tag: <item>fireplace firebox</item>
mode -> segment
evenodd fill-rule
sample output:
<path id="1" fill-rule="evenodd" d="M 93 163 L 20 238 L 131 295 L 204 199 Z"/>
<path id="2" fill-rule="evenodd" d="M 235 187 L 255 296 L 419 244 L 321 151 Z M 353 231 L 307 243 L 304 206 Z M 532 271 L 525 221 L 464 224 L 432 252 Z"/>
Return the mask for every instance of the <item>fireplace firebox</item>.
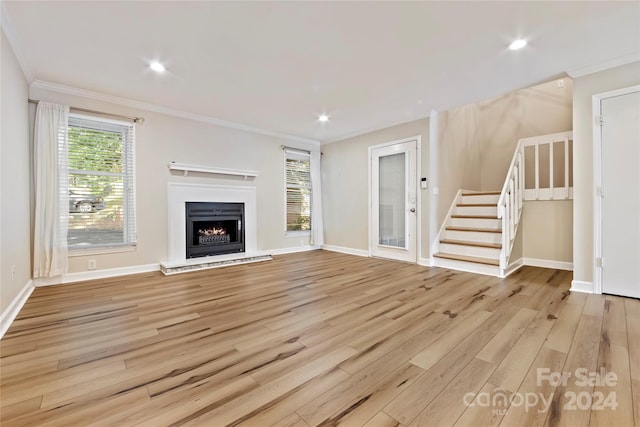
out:
<path id="1" fill-rule="evenodd" d="M 186 202 L 186 258 L 191 258 L 234 253 L 240 253 L 245 251 L 244 213 L 244 203 L 193 202 Z"/>

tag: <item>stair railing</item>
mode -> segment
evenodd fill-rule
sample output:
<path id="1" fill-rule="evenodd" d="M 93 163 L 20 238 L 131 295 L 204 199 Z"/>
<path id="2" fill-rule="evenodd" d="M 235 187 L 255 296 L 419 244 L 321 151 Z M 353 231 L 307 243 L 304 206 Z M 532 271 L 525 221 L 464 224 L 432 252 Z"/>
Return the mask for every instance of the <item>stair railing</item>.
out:
<path id="1" fill-rule="evenodd" d="M 499 219 L 502 219 L 502 245 L 499 262 L 500 274 L 502 277 L 507 267 L 521 215 L 524 197 L 524 148 L 523 139 L 519 140 L 500 195 L 497 206 L 497 214 Z"/>
<path id="2" fill-rule="evenodd" d="M 500 273 L 502 277 L 507 268 L 516 235 L 524 200 L 539 200 L 572 199 L 574 190 L 570 187 L 570 143 L 573 139 L 572 131 L 558 133 L 525 138 L 519 140 L 497 204 L 498 219 L 502 219 L 502 248 L 500 254 Z M 555 143 L 562 143 L 564 153 L 563 178 L 564 186 L 554 188 L 554 147 Z M 530 189 L 525 189 L 525 147 L 533 147 L 534 187 Z M 548 164 L 549 181 L 548 188 L 541 188 L 540 181 L 540 147 L 548 144 Z"/>
<path id="3" fill-rule="evenodd" d="M 532 152 L 525 153 L 525 157 L 529 155 L 530 159 L 528 164 L 533 167 L 533 188 L 525 188 L 524 196 L 524 200 L 565 200 L 573 198 L 573 191 L 570 180 L 571 161 L 570 150 L 570 143 L 573 139 L 573 131 L 567 131 L 558 133 L 520 139 L 524 151 L 528 147 L 533 147 Z M 560 144 L 560 153 L 563 153 L 564 159 L 555 159 L 556 153 L 556 144 Z M 548 181 L 544 187 L 541 183 L 541 178 L 544 172 L 548 173 Z M 547 154 L 548 160 L 548 164 L 543 164 L 541 152 L 543 148 Z M 554 177 L 555 172 L 560 173 L 560 176 Z"/>

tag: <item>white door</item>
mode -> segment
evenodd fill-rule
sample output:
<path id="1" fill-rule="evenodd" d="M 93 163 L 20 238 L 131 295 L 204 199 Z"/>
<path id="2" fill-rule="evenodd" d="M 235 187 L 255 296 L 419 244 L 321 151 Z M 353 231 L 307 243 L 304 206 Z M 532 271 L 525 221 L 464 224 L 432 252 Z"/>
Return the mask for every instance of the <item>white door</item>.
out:
<path id="1" fill-rule="evenodd" d="M 601 231 L 602 262 L 601 279 L 603 293 L 640 298 L 640 92 L 636 91 L 626 94 L 600 99 L 602 120 L 601 135 L 602 226 Z"/>
<path id="2" fill-rule="evenodd" d="M 416 162 L 417 140 L 371 149 L 371 219 L 370 252 L 372 256 L 387 258 L 416 263 L 417 249 L 416 228 L 417 208 L 417 166 Z"/>

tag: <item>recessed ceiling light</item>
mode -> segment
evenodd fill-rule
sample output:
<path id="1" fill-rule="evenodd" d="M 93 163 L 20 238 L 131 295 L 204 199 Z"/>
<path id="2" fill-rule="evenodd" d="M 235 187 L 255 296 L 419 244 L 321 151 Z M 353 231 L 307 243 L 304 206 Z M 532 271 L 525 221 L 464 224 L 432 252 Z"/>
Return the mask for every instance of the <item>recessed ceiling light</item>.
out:
<path id="1" fill-rule="evenodd" d="M 514 41 L 509 45 L 509 49 L 512 50 L 518 50 L 526 46 L 527 45 L 527 41 L 523 39 L 519 39 Z"/>
<path id="2" fill-rule="evenodd" d="M 159 62 L 156 61 L 149 63 L 149 67 L 153 70 L 160 73 L 165 71 L 165 66 Z"/>
<path id="3" fill-rule="evenodd" d="M 329 119 L 328 115 L 324 114 L 322 114 L 318 116 L 318 121 L 324 123 L 329 121 Z"/>

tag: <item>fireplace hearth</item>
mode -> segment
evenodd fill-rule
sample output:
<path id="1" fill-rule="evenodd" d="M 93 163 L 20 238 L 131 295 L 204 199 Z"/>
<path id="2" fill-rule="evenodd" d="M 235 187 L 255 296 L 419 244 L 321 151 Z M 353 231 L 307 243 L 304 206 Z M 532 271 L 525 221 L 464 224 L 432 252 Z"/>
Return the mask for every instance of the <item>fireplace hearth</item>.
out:
<path id="1" fill-rule="evenodd" d="M 244 211 L 244 203 L 195 202 L 185 202 L 186 213 L 186 259 L 225 254 L 245 252 Z"/>

